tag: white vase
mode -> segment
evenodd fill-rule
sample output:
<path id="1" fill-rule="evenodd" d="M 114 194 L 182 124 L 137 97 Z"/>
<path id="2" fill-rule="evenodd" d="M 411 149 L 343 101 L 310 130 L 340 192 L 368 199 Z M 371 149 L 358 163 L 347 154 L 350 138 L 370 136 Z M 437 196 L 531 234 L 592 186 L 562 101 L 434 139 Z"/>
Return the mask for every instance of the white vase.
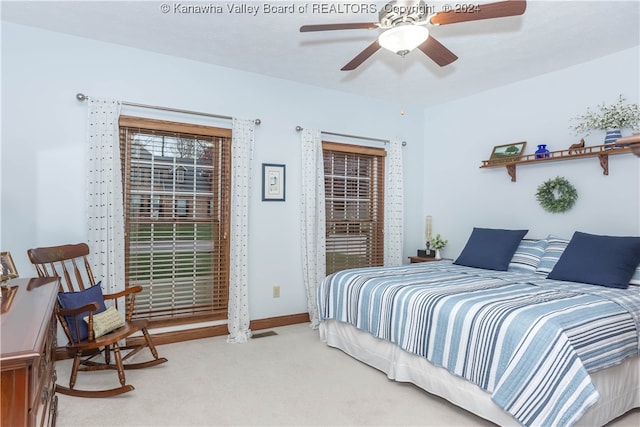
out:
<path id="1" fill-rule="evenodd" d="M 441 259 L 440 249 L 436 249 L 435 252 L 435 258 L 437 259 Z"/>

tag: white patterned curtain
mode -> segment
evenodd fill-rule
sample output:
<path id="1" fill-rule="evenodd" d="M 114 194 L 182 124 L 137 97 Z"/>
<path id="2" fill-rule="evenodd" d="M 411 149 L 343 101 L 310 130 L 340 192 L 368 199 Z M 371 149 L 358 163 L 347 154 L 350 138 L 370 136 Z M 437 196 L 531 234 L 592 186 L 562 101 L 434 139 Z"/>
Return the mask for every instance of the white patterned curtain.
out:
<path id="1" fill-rule="evenodd" d="M 404 215 L 403 208 L 404 204 L 403 195 L 403 170 L 402 143 L 399 141 L 390 141 L 389 148 L 386 158 L 385 201 L 384 206 L 385 215 L 384 226 L 385 230 L 384 255 L 384 266 L 403 265 L 403 260 L 402 254 L 403 250 L 403 219 Z"/>
<path id="2" fill-rule="evenodd" d="M 96 281 L 102 281 L 102 286 L 106 293 L 113 293 L 124 290 L 124 223 L 122 183 L 120 160 L 118 122 L 120 111 L 120 103 L 112 100 L 88 99 L 87 164 L 86 172 L 88 243 L 91 252 L 90 261 Z M 120 310 L 124 312 L 124 304 L 119 304 Z"/>
<path id="3" fill-rule="evenodd" d="M 233 343 L 246 343 L 251 336 L 248 303 L 248 228 L 250 187 L 251 181 L 251 165 L 253 153 L 255 124 L 253 120 L 234 119 L 232 131 L 232 179 L 231 202 L 231 231 L 229 301 L 228 308 L 228 325 L 229 335 L 226 342 Z"/>
<path id="4" fill-rule="evenodd" d="M 324 173 L 321 135 L 320 131 L 303 129 L 301 137 L 302 150 L 302 173 L 301 222 L 301 235 L 303 274 L 303 281 L 306 289 L 308 310 L 312 328 L 318 328 L 319 321 L 317 303 L 317 286 L 326 275 L 326 233 Z"/>

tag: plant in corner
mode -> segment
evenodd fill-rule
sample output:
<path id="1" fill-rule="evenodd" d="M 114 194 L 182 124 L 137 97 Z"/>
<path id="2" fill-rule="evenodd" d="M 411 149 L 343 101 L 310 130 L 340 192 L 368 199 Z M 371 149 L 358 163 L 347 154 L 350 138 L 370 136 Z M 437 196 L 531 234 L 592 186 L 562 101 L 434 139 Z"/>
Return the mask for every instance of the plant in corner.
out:
<path id="1" fill-rule="evenodd" d="M 626 103 L 626 98 L 620 94 L 617 103 L 610 105 L 602 104 L 598 106 L 596 111 L 587 108 L 586 114 L 575 116 L 571 120 L 576 123 L 572 127 L 576 135 L 589 135 L 592 130 L 601 130 L 608 131 L 617 130 L 617 137 L 621 136 L 619 132 L 621 129 L 628 128 L 636 130 L 640 129 L 640 105 L 633 103 Z M 614 142 L 606 139 L 605 142 Z"/>
<path id="2" fill-rule="evenodd" d="M 441 249 L 445 247 L 448 242 L 448 240 L 444 240 L 442 239 L 440 234 L 438 234 L 430 240 L 430 247 L 432 247 L 435 249 Z"/>
<path id="3" fill-rule="evenodd" d="M 440 234 L 438 234 L 430 240 L 430 247 L 435 249 L 436 251 L 436 256 L 435 254 L 436 259 L 440 259 L 440 250 L 445 247 L 448 242 L 448 240 L 444 240 L 442 239 Z"/>

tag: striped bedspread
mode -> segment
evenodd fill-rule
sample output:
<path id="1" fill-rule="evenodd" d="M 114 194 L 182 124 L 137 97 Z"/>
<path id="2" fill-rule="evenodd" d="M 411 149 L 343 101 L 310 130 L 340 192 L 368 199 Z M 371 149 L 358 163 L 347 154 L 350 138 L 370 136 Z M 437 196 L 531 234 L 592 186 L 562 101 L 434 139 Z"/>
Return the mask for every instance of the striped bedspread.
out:
<path id="1" fill-rule="evenodd" d="M 446 261 L 401 266 L 346 270 L 329 275 L 317 289 L 320 320 L 331 319 L 346 322 L 379 338 L 393 342 L 408 352 L 427 358 L 430 362 L 474 383 L 491 394 L 493 401 L 524 425 L 573 425 L 599 397 L 588 373 L 620 363 L 625 359 L 639 354 L 640 289 L 621 290 L 550 280 L 533 273 L 500 272 L 457 266 Z"/>

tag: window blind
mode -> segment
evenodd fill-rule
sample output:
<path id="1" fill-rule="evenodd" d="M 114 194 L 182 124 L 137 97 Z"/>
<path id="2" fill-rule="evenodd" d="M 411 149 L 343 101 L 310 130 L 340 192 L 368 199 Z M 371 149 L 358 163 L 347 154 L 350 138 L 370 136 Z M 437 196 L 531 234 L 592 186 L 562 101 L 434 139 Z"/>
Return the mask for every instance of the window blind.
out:
<path id="1" fill-rule="evenodd" d="M 125 274 L 126 286 L 141 285 L 143 290 L 136 298 L 133 317 L 156 320 L 160 323 L 182 322 L 194 319 L 212 319 L 227 318 L 229 263 L 229 209 L 231 154 L 230 130 L 123 116 L 120 120 L 120 134 L 125 205 Z"/>
<path id="2" fill-rule="evenodd" d="M 386 153 L 383 149 L 325 142 L 323 146 L 326 214 L 326 274 L 349 268 L 383 265 L 384 256 L 384 161 Z"/>

